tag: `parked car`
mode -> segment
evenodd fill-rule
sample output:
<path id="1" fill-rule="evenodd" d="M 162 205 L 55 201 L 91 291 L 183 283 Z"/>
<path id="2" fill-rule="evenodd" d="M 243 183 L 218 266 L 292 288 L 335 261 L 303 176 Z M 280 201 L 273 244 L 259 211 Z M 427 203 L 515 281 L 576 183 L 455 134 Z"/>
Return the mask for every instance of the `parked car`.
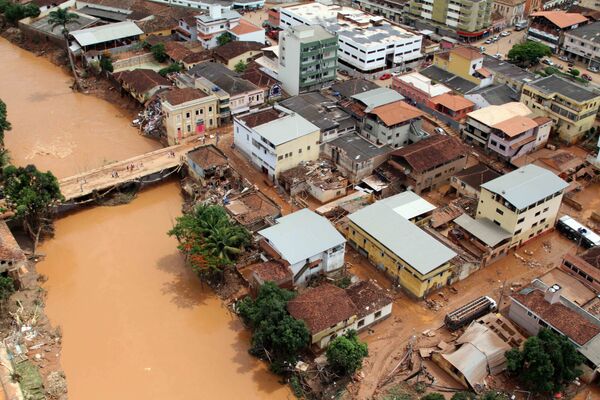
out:
<path id="1" fill-rule="evenodd" d="M 595 73 L 599 72 L 599 69 L 596 67 L 591 66 L 587 68 L 587 70 Z"/>
<path id="2" fill-rule="evenodd" d="M 492 38 L 494 41 L 497 41 L 501 38 L 497 35 Z"/>
<path id="3" fill-rule="evenodd" d="M 442 135 L 446 135 L 446 133 L 444 129 L 440 127 L 436 127 L 434 130 L 436 133 Z"/>
<path id="4" fill-rule="evenodd" d="M 510 35 L 511 34 L 510 31 L 504 31 L 500 34 L 502 37 L 506 37 Z"/>
<path id="5" fill-rule="evenodd" d="M 480 46 L 479 49 L 480 52 L 483 53 L 485 52 L 486 48 L 484 46 Z"/>
<path id="6" fill-rule="evenodd" d="M 592 77 L 590 75 L 586 74 L 582 74 L 581 77 L 587 81 L 592 81 Z"/>
<path id="7" fill-rule="evenodd" d="M 492 44 L 493 42 L 493 40 L 492 39 L 488 39 L 483 43 L 488 44 Z"/>
<path id="8" fill-rule="evenodd" d="M 545 65 L 553 66 L 554 64 L 552 60 L 546 58 L 542 60 L 542 63 L 547 64 Z"/>
<path id="9" fill-rule="evenodd" d="M 340 75 L 347 76 L 349 75 L 347 71 L 346 70 L 338 69 L 338 72 Z"/>
<path id="10" fill-rule="evenodd" d="M 562 55 L 558 57 L 559 59 L 559 60 L 567 62 L 568 61 L 570 61 L 567 59 L 569 58 L 564 55 Z"/>
<path id="11" fill-rule="evenodd" d="M 496 53 L 494 56 L 494 58 L 498 58 L 496 59 L 500 60 L 502 59 L 502 54 L 500 53 Z"/>
<path id="12" fill-rule="evenodd" d="M 568 63 L 568 67 L 571 68 L 575 67 L 574 66 L 574 64 L 572 63 Z"/>
<path id="13" fill-rule="evenodd" d="M 393 76 L 389 73 L 384 73 L 386 74 L 382 74 L 379 78 L 381 80 L 386 80 L 391 78 Z"/>

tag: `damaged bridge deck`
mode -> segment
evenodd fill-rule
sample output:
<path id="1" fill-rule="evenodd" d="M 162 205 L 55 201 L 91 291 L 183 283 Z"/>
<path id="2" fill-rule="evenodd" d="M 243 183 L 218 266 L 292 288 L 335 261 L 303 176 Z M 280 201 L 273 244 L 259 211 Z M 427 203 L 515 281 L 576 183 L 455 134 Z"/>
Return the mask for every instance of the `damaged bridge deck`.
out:
<path id="1" fill-rule="evenodd" d="M 88 197 L 94 193 L 99 193 L 132 182 L 141 182 L 150 177 L 159 177 L 180 167 L 185 161 L 187 153 L 202 146 L 197 141 L 168 147 L 157 150 L 124 160 L 108 164 L 102 167 L 59 180 L 59 184 L 61 192 L 65 198 L 65 203 L 73 202 Z"/>

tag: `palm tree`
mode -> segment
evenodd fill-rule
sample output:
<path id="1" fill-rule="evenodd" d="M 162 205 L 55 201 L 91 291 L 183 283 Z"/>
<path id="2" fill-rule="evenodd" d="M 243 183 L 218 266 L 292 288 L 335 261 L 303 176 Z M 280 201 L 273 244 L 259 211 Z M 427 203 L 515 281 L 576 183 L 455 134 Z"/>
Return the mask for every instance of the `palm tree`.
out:
<path id="1" fill-rule="evenodd" d="M 79 90 L 79 81 L 72 54 L 69 48 L 69 32 L 68 25 L 74 23 L 79 24 L 79 15 L 68 11 L 66 8 L 58 8 L 55 10 L 50 12 L 48 22 L 53 30 L 57 27 L 62 27 L 62 33 L 64 37 L 68 56 L 70 64 L 75 81 L 73 87 L 75 90 Z"/>
<path id="2" fill-rule="evenodd" d="M 243 246 L 249 242 L 249 234 L 245 229 L 238 226 L 231 226 L 221 226 L 214 229 L 206 238 L 204 244 L 204 249 L 209 256 L 215 257 L 225 266 L 231 264 L 233 259 L 235 259 L 242 251 Z"/>

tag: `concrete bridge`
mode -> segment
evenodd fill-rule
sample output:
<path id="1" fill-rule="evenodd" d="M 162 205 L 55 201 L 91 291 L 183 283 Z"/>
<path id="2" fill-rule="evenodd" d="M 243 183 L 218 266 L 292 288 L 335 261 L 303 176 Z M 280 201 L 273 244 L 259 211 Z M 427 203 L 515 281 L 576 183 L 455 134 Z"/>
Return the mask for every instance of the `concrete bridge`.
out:
<path id="1" fill-rule="evenodd" d="M 195 141 L 168 147 L 157 150 L 125 160 L 116 162 L 79 174 L 58 180 L 61 192 L 65 198 L 65 203 L 87 202 L 92 195 L 100 194 L 124 184 L 136 182 L 144 182 L 162 178 L 181 166 L 185 161 L 187 153 L 201 147 L 201 143 Z"/>

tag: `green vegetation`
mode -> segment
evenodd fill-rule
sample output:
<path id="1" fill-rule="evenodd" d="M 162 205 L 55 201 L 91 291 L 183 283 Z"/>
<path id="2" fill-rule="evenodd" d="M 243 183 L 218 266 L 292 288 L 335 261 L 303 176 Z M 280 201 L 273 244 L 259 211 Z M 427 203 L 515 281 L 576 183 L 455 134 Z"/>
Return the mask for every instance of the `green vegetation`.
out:
<path id="1" fill-rule="evenodd" d="M 247 62 L 246 64 L 243 60 L 240 60 L 234 67 L 235 72 L 240 73 L 244 73 L 248 66 Z"/>
<path id="2" fill-rule="evenodd" d="M 0 275 L 0 304 L 7 300 L 10 296 L 15 290 L 15 288 L 13 279 L 7 276 Z"/>
<path id="3" fill-rule="evenodd" d="M 0 0 L 0 13 L 4 14 L 7 21 L 12 24 L 16 24 L 20 20 L 27 17 L 32 17 L 34 18 L 40 15 L 40 10 L 38 6 L 32 3 L 26 4 L 20 4 L 11 2 L 7 0 Z"/>
<path id="4" fill-rule="evenodd" d="M 195 272 L 202 276 L 208 277 L 221 276 L 224 268 L 232 265 L 234 260 L 242 253 L 243 249 L 250 241 L 250 234 L 245 228 L 231 221 L 223 207 L 215 205 L 208 206 L 200 205 L 189 213 L 177 218 L 175 225 L 167 234 L 176 237 L 180 243 L 179 248 L 187 257 L 189 263 Z"/>
<path id="5" fill-rule="evenodd" d="M 451 400 L 476 400 L 477 396 L 473 393 L 469 392 L 457 392 L 452 396 Z"/>
<path id="6" fill-rule="evenodd" d="M 549 47 L 540 43 L 532 41 L 528 41 L 520 44 L 515 44 L 507 54 L 509 60 L 514 63 L 522 67 L 526 67 L 537 64 L 543 56 L 550 56 L 552 53 Z"/>
<path id="7" fill-rule="evenodd" d="M 554 393 L 562 390 L 563 386 L 581 375 L 582 371 L 577 368 L 583 362 L 583 358 L 576 350 L 572 343 L 565 337 L 557 334 L 547 329 L 541 329 L 537 336 L 531 337 L 526 340 L 523 350 L 515 349 L 506 352 L 507 364 L 507 369 L 511 374 L 515 375 L 528 387 L 533 391 L 539 393 Z"/>
<path id="8" fill-rule="evenodd" d="M 0 99 L 0 147 L 4 148 L 4 140 L 5 132 L 10 131 L 12 128 L 11 123 L 8 121 L 7 116 L 7 107 L 5 103 Z"/>
<path id="9" fill-rule="evenodd" d="M 444 396 L 442 394 L 438 393 L 430 393 L 426 395 L 425 395 L 420 398 L 420 400 L 445 400 Z"/>
<path id="10" fill-rule="evenodd" d="M 108 52 L 106 52 L 101 55 L 99 63 L 99 66 L 102 72 L 112 73 L 114 69 L 112 62 L 111 54 Z"/>
<path id="11" fill-rule="evenodd" d="M 273 282 L 268 282 L 260 287 L 258 295 L 255 300 L 248 296 L 238 303 L 237 309 L 244 322 L 253 330 L 252 345 L 249 351 L 254 356 L 268 360 L 271 364 L 271 370 L 276 373 L 282 374 L 291 369 L 297 361 L 298 354 L 310 344 L 310 335 L 305 323 L 292 318 L 287 311 L 287 302 L 295 297 L 295 293 L 278 287 Z"/>
<path id="12" fill-rule="evenodd" d="M 158 72 L 161 76 L 165 76 L 169 74 L 170 73 L 176 72 L 180 72 L 184 69 L 183 68 L 182 64 L 176 62 L 171 64 L 167 67 L 160 70 Z"/>
<path id="13" fill-rule="evenodd" d="M 504 393 L 491 390 L 486 392 L 479 397 L 480 400 L 509 400 L 510 397 L 506 394 Z"/>
<path id="14" fill-rule="evenodd" d="M 43 387 L 43 381 L 37 367 L 30 361 L 26 360 L 15 365 L 15 374 L 18 378 L 18 381 L 26 399 L 35 400 L 42 400 L 46 399 Z"/>
<path id="15" fill-rule="evenodd" d="M 33 164 L 23 168 L 9 165 L 2 172 L 2 177 L 4 184 L 4 191 L 6 202 L 9 208 L 15 212 L 16 216 L 22 220 L 24 229 L 34 241 L 34 253 L 43 230 L 51 227 L 52 221 L 50 217 L 54 206 L 63 199 L 56 177 L 50 172 L 40 172 Z"/>
<path id="16" fill-rule="evenodd" d="M 569 74 L 570 74 L 574 77 L 578 77 L 580 75 L 580 71 L 576 69 L 571 69 L 569 70 Z"/>
<path id="17" fill-rule="evenodd" d="M 150 50 L 154 57 L 156 61 L 160 63 L 164 62 L 168 59 L 168 55 L 166 53 L 165 47 L 163 43 L 158 43 L 158 44 L 151 46 Z"/>
<path id="18" fill-rule="evenodd" d="M 217 40 L 218 46 L 221 46 L 230 42 L 234 39 L 233 38 L 231 34 L 227 32 L 224 33 L 217 37 Z"/>
<path id="19" fill-rule="evenodd" d="M 49 13 L 48 23 L 51 25 L 51 29 L 53 30 L 58 27 L 62 28 L 62 33 L 65 41 L 65 45 L 70 65 L 75 81 L 73 87 L 76 91 L 80 87 L 79 80 L 77 73 L 73 56 L 69 48 L 69 30 L 68 25 L 79 24 L 79 15 L 68 11 L 66 8 L 57 8 Z"/>
<path id="20" fill-rule="evenodd" d="M 368 349 L 367 344 L 360 341 L 355 330 L 350 330 L 343 335 L 336 338 L 327 346 L 326 354 L 329 365 L 334 372 L 339 375 L 353 375 L 356 371 L 362 367 L 362 361 L 368 354 Z"/>

